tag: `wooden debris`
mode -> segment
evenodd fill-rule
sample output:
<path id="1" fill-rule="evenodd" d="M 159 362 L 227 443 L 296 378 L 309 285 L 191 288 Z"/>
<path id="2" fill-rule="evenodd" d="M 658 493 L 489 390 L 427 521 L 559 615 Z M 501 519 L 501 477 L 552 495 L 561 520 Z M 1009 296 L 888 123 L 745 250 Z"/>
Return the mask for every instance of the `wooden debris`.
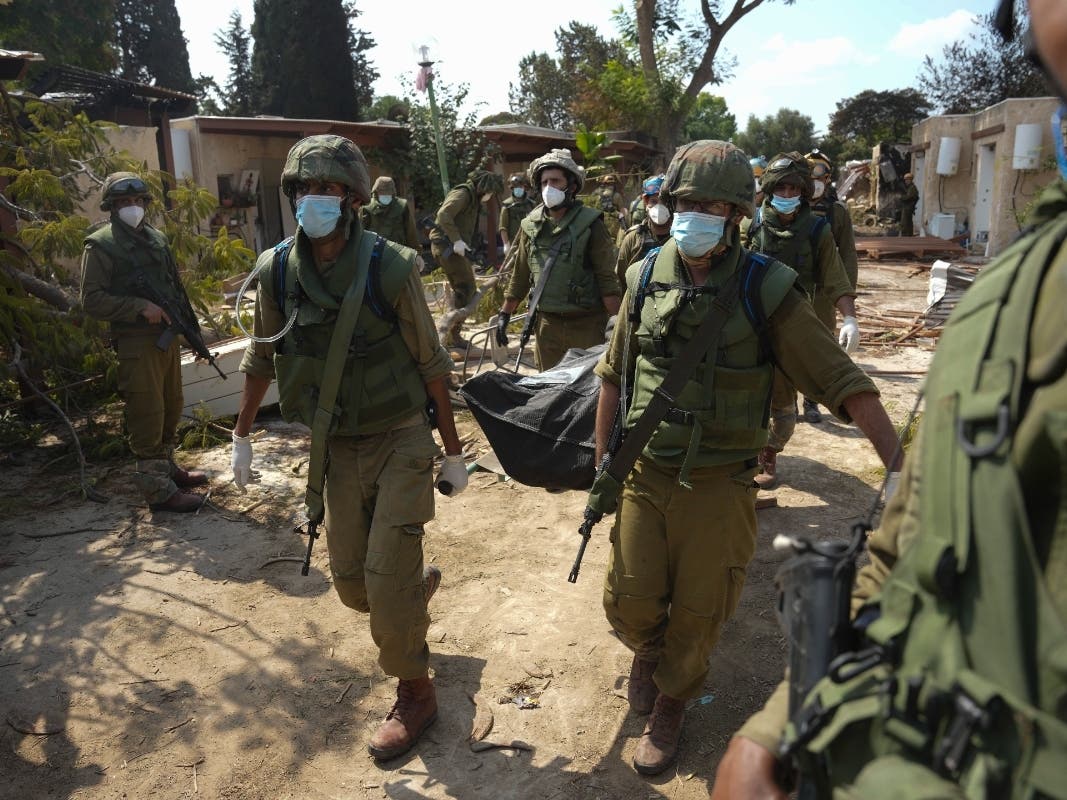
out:
<path id="1" fill-rule="evenodd" d="M 503 740 L 499 741 L 491 740 L 485 740 L 481 741 L 471 742 L 470 747 L 473 752 L 482 752 L 493 749 L 509 749 L 533 752 L 534 748 L 530 745 L 520 740 L 513 740 L 509 741 Z"/>
<path id="2" fill-rule="evenodd" d="M 492 729 L 494 724 L 494 716 L 491 708 L 487 702 L 479 702 L 480 696 L 472 696 L 468 693 L 468 697 L 476 707 L 475 715 L 469 737 L 470 742 L 479 742 L 485 739 Z"/>
<path id="3" fill-rule="evenodd" d="M 912 255 L 921 258 L 927 255 L 939 254 L 944 255 L 965 255 L 968 251 L 956 242 L 932 236 L 894 237 L 882 236 L 856 237 L 856 253 L 876 260 L 885 255 Z"/>

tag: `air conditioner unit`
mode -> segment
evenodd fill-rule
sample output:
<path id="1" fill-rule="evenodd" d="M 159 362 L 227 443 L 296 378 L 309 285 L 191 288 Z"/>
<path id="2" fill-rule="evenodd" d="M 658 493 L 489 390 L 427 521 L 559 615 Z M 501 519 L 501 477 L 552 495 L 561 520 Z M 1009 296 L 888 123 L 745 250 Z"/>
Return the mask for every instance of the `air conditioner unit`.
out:
<path id="1" fill-rule="evenodd" d="M 940 213 L 932 216 L 930 223 L 930 231 L 931 235 L 944 239 L 951 239 L 955 234 L 955 218 L 954 214 Z"/>

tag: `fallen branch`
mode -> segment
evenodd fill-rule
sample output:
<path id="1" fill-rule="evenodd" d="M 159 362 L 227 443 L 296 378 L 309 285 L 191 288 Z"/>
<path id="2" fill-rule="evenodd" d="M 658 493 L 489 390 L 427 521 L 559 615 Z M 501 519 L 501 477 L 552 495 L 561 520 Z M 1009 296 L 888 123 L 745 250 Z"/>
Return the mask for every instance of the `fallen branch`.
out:
<path id="1" fill-rule="evenodd" d="M 88 485 L 85 475 L 86 463 L 79 438 L 70 420 L 58 405 L 35 385 L 30 379 L 21 362 L 21 347 L 18 341 L 14 341 L 14 357 L 11 364 L 29 388 L 55 412 L 66 425 L 71 435 L 78 459 L 80 484 L 82 492 L 84 498 L 101 503 L 108 502 L 109 498 Z"/>
<path id="2" fill-rule="evenodd" d="M 303 564 L 304 559 L 301 557 L 297 557 L 279 557 L 268 560 L 260 565 L 259 570 L 273 564 L 283 562 L 291 562 Z"/>
<path id="3" fill-rule="evenodd" d="M 42 534 L 28 534 L 19 532 L 19 535 L 28 539 L 44 539 L 87 532 L 111 532 L 112 528 L 100 528 L 89 527 L 85 528 L 72 529 Z"/>

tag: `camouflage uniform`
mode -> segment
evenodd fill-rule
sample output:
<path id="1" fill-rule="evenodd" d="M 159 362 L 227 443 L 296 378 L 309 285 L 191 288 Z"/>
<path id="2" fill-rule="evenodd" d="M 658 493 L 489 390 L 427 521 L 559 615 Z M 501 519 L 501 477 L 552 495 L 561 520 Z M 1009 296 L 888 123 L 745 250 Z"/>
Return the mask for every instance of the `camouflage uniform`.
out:
<path id="1" fill-rule="evenodd" d="M 381 176 L 375 182 L 372 188 L 372 200 L 360 208 L 360 219 L 364 229 L 375 232 L 387 239 L 407 246 L 417 252 L 421 252 L 421 245 L 416 229 L 414 215 L 407 200 L 397 196 L 395 182 L 391 177 Z M 390 203 L 381 202 L 381 196 L 391 197 Z"/>

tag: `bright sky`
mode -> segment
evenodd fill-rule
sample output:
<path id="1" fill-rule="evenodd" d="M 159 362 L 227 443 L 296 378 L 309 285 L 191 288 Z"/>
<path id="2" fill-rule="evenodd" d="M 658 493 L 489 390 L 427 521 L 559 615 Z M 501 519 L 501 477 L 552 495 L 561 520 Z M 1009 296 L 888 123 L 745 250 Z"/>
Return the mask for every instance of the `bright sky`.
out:
<path id="1" fill-rule="evenodd" d="M 763 118 L 786 106 L 812 117 L 817 132 L 824 132 L 838 101 L 867 89 L 886 90 L 914 87 L 925 55 L 938 57 L 944 45 L 971 32 L 975 16 L 992 11 L 995 0 L 898 0 L 894 2 L 863 0 L 799 0 L 791 6 L 779 0 L 768 0 L 728 32 L 724 48 L 739 60 L 732 80 L 704 90 L 724 96 L 741 130 L 751 113 Z M 493 6 L 471 0 L 452 0 L 446 3 L 417 0 L 394 0 L 390 2 L 358 2 L 364 10 L 358 22 L 378 43 L 368 56 L 381 76 L 375 84 L 375 94 L 405 96 L 398 76 L 413 76 L 417 68 L 412 46 L 433 37 L 437 40 L 438 62 L 435 71 L 443 83 L 470 85 L 472 100 L 485 102 L 476 112 L 479 117 L 508 110 L 508 84 L 517 81 L 519 60 L 531 52 L 555 53 L 555 30 L 575 20 L 596 26 L 605 38 L 616 36 L 610 13 L 624 0 L 585 0 L 576 4 L 513 6 L 510 13 L 521 14 L 524 8 L 540 9 L 517 24 L 497 25 L 498 15 Z M 253 0 L 175 0 L 189 49 L 193 75 L 210 74 L 223 86 L 230 68 L 214 41 L 214 33 L 226 28 L 231 10 L 239 10 L 247 28 L 253 20 Z M 699 12 L 696 0 L 682 0 L 682 6 Z"/>

